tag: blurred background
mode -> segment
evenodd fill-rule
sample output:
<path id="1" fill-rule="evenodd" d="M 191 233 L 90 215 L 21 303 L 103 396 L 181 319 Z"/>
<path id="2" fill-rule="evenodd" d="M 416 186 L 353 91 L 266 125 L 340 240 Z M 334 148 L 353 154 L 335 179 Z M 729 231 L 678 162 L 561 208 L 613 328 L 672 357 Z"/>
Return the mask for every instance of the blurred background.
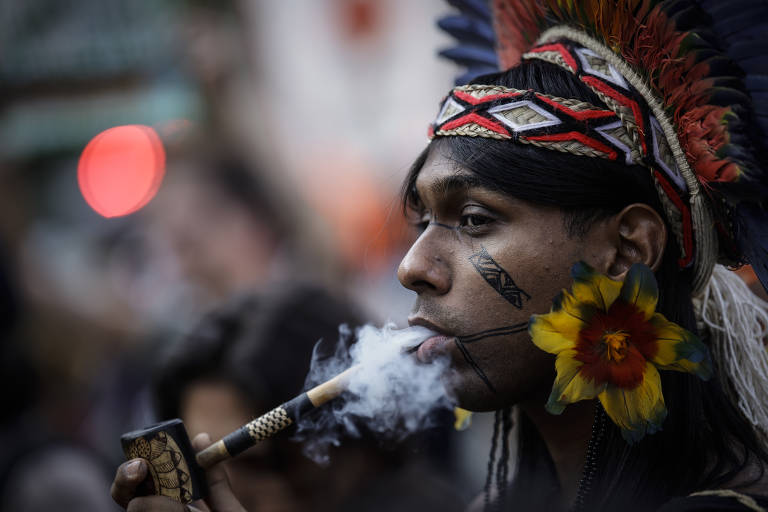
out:
<path id="1" fill-rule="evenodd" d="M 396 281 L 395 270 L 411 239 L 399 209 L 399 186 L 410 164 L 426 144 L 426 128 L 455 75 L 453 66 L 436 58 L 436 51 L 449 43 L 433 21 L 450 9 L 440 0 L 1 0 L 0 5 L 0 275 L 3 408 L 0 435 L 0 504 L 2 510 L 115 510 L 107 491 L 116 466 L 122 461 L 119 435 L 159 419 L 152 387 L 166 352 L 196 329 L 205 313 L 242 294 L 269 295 L 299 281 L 340 299 L 366 321 L 403 323 L 414 297 Z M 435 489 L 449 489 L 458 510 L 482 489 L 490 434 L 488 418 L 480 414 L 467 432 L 455 433 L 450 428 L 434 433 L 434 442 L 399 448 L 396 467 L 413 455 L 436 477 Z M 130 189 L 132 200 L 121 204 L 103 178 L 104 166 L 139 177 L 120 183 L 120 193 Z M 264 397 L 247 402 L 252 408 L 276 405 Z M 307 368 L 294 368 L 300 380 Z"/>

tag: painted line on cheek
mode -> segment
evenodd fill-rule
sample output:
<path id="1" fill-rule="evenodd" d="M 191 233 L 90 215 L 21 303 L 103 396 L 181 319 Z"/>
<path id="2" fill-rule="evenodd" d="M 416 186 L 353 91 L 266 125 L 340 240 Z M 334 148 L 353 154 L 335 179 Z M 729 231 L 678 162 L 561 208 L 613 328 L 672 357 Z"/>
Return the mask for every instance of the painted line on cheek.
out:
<path id="1" fill-rule="evenodd" d="M 465 360 L 475 372 L 478 376 L 495 395 L 497 392 L 495 388 L 479 366 L 475 362 L 464 345 L 458 338 L 454 338 L 456 345 L 461 352 Z"/>
<path id="2" fill-rule="evenodd" d="M 458 336 L 458 338 L 463 344 L 472 343 L 487 338 L 508 335 L 528 330 L 528 322 L 526 321 L 516 324 L 487 330 L 464 336 Z"/>
<path id="3" fill-rule="evenodd" d="M 503 268 L 493 259 L 485 248 L 481 246 L 481 251 L 469 257 L 469 259 L 477 271 L 490 286 L 505 299 L 518 309 L 522 309 L 523 305 L 523 299 L 529 300 L 532 297 L 526 292 L 518 287 L 508 272 Z"/>

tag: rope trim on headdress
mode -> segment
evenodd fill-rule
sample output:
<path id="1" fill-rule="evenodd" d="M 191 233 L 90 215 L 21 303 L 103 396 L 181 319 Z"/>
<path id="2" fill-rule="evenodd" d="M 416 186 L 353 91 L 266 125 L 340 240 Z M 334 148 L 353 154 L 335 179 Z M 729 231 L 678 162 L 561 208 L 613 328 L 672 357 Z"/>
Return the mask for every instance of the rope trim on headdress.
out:
<path id="1" fill-rule="evenodd" d="M 693 298 L 697 319 L 710 335 L 709 343 L 719 374 L 723 376 L 725 390 L 744 415 L 763 435 L 768 437 L 768 356 L 765 341 L 768 337 L 768 304 L 753 293 L 741 278 L 721 265 L 716 265 L 709 282 L 702 292 Z"/>

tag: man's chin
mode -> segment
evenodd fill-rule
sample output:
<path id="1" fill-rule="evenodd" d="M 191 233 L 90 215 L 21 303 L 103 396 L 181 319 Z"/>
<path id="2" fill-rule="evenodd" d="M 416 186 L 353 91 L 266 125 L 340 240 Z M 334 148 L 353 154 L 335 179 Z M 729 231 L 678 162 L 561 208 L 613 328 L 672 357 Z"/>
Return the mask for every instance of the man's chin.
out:
<path id="1" fill-rule="evenodd" d="M 450 368 L 442 378 L 443 384 L 448 394 L 457 406 L 470 411 L 479 412 L 487 412 L 496 410 L 511 405 L 503 394 L 494 392 L 473 373 L 469 374 Z"/>

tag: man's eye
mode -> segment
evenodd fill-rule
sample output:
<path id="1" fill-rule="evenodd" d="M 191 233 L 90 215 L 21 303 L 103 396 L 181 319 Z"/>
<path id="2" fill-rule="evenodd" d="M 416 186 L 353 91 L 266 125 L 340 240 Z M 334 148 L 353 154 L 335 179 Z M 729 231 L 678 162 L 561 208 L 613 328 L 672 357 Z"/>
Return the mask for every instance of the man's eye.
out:
<path id="1" fill-rule="evenodd" d="M 461 215 L 461 227 L 478 227 L 489 223 L 494 220 L 484 215 L 474 214 Z"/>

